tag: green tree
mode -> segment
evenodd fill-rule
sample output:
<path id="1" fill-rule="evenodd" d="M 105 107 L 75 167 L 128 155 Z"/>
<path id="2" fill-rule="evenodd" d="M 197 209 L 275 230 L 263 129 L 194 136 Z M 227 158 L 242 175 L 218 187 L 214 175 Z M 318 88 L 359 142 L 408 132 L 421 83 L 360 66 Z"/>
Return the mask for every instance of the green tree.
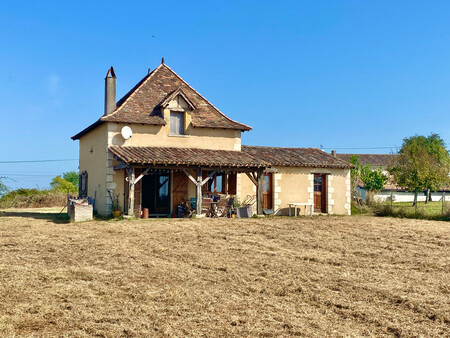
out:
<path id="1" fill-rule="evenodd" d="M 54 190 L 61 191 L 67 193 L 77 193 L 78 189 L 70 182 L 66 180 L 60 176 L 57 176 L 53 178 L 51 183 L 50 184 L 51 188 Z"/>
<path id="2" fill-rule="evenodd" d="M 417 204 L 417 196 L 419 191 L 423 190 L 427 190 L 427 197 L 426 201 L 428 202 L 431 192 L 440 189 L 449 183 L 450 162 L 450 158 L 444 142 L 438 134 L 432 134 L 427 137 L 417 135 L 404 139 L 395 164 L 390 170 L 397 184 L 415 193 L 413 205 Z"/>
<path id="3" fill-rule="evenodd" d="M 359 182 L 363 184 L 365 189 L 367 193 L 367 201 L 370 202 L 374 194 L 384 188 L 384 187 L 388 180 L 388 176 L 384 174 L 380 168 L 374 168 L 369 164 L 362 166 L 359 161 L 358 156 L 355 155 L 350 158 L 350 162 L 355 166 L 351 170 L 351 182 L 352 190 L 355 194 L 356 188 Z"/>
<path id="4" fill-rule="evenodd" d="M 0 197 L 1 197 L 9 192 L 9 188 L 1 181 L 2 177 L 0 177 Z"/>
<path id="5" fill-rule="evenodd" d="M 70 171 L 70 172 L 63 173 L 63 178 L 67 181 L 72 183 L 73 185 L 74 186 L 78 188 L 79 181 L 79 177 L 78 173 L 74 171 Z"/>

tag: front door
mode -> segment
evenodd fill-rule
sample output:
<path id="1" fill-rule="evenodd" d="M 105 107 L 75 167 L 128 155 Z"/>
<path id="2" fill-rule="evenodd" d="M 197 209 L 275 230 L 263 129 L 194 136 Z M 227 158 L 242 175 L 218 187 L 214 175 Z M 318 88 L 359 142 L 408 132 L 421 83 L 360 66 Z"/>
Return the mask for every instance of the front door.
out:
<path id="1" fill-rule="evenodd" d="M 326 203 L 326 175 L 324 174 L 314 174 L 314 211 L 317 212 L 321 213 L 325 213 L 327 212 Z"/>
<path id="2" fill-rule="evenodd" d="M 142 180 L 142 208 L 148 208 L 150 214 L 170 214 L 170 173 L 152 173 L 144 176 Z"/>
<path id="3" fill-rule="evenodd" d="M 272 173 L 265 173 L 263 179 L 263 209 L 273 209 L 273 187 L 272 181 L 273 183 Z"/>
<path id="4" fill-rule="evenodd" d="M 187 202 L 188 200 L 188 177 L 181 171 L 173 171 L 172 178 L 172 203 L 175 213 L 176 211 L 177 206 L 183 202 Z"/>

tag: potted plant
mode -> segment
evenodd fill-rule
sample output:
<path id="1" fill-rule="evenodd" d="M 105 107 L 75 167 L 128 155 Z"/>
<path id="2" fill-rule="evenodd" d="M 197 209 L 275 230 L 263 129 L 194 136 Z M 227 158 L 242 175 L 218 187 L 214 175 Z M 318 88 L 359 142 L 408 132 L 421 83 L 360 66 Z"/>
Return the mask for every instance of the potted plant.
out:
<path id="1" fill-rule="evenodd" d="M 111 195 L 111 191 L 110 193 L 109 191 L 112 202 L 112 214 L 114 218 L 118 218 L 121 216 L 122 212 L 121 208 L 119 204 L 119 194 L 116 194 L 113 198 Z"/>

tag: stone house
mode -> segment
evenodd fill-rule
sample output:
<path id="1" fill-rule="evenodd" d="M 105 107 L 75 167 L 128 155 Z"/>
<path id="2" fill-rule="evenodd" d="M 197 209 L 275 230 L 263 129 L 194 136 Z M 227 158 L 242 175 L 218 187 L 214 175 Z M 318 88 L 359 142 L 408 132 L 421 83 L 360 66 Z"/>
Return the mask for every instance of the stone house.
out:
<path id="1" fill-rule="evenodd" d="M 316 213 L 350 214 L 350 163 L 314 148 L 285 148 L 246 146 L 241 145 L 241 133 L 252 130 L 249 126 L 230 119 L 215 107 L 163 62 L 156 69 L 150 72 L 123 97 L 116 102 L 116 77 L 112 66 L 108 71 L 105 81 L 105 107 L 104 116 L 71 138 L 80 142 L 80 195 L 95 198 L 95 210 L 101 215 L 111 214 L 113 199 L 117 198 L 124 212 L 139 217 L 143 208 L 148 208 L 151 215 L 173 215 L 180 202 L 196 199 L 197 213 L 201 213 L 201 201 L 204 196 L 216 194 L 225 197 L 237 197 L 242 201 L 249 197 L 255 201 L 255 212 L 262 215 L 264 210 L 269 210 L 278 215 L 288 215 L 288 203 L 312 203 Z"/>

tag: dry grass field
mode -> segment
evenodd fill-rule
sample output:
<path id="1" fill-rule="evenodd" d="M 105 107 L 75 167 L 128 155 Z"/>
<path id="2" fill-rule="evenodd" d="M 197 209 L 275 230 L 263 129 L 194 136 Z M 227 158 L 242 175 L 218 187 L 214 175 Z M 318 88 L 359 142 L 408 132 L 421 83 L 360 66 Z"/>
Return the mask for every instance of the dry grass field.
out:
<path id="1" fill-rule="evenodd" d="M 97 221 L 75 224 L 61 223 L 49 212 L 40 213 L 32 210 L 9 210 L 0 217 L 0 336 L 9 336 L 203 336 L 450 336 L 450 224 L 443 222 L 367 217 L 276 218 L 237 220 L 222 219 L 105 221 Z"/>

